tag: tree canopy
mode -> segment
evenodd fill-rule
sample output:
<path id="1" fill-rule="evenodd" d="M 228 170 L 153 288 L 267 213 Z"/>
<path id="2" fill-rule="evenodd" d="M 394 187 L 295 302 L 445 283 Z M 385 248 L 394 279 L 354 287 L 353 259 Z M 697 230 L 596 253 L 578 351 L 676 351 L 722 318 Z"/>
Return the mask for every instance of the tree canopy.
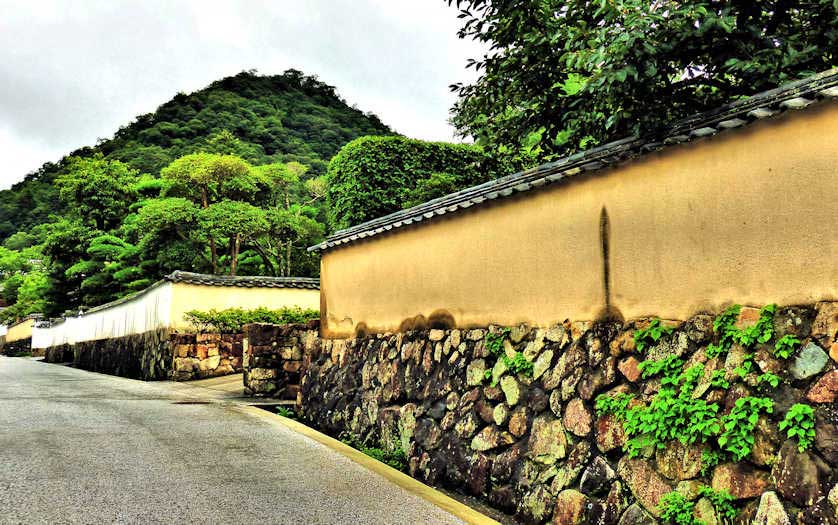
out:
<path id="1" fill-rule="evenodd" d="M 473 145 L 429 142 L 401 137 L 362 137 L 347 144 L 330 162 L 328 172 L 328 191 L 330 222 L 335 230 L 364 222 L 454 191 L 514 172 L 520 166 L 519 162 L 508 160 L 499 163 L 481 147 Z"/>
<path id="2" fill-rule="evenodd" d="M 296 162 L 306 166 L 313 177 L 325 174 L 328 162 L 343 145 L 360 136 L 394 134 L 374 115 L 350 106 L 339 96 L 334 87 L 296 70 L 289 70 L 280 75 L 261 76 L 249 70 L 214 82 L 204 89 L 188 94 L 180 93 L 153 112 L 139 116 L 131 123 L 119 129 L 114 136 L 93 146 L 80 148 L 55 163 L 47 163 L 8 190 L 0 191 L 0 242 L 11 235 L 50 221 L 50 215 L 65 213 L 67 206 L 58 196 L 58 187 L 53 183 L 58 176 L 72 170 L 70 159 L 94 158 L 99 153 L 107 160 L 119 160 L 130 170 L 156 177 L 162 169 L 178 158 L 198 152 L 236 156 L 253 165 Z"/>
<path id="3" fill-rule="evenodd" d="M 306 252 L 306 247 L 321 241 L 326 231 L 326 162 L 347 142 L 367 134 L 393 134 L 377 117 L 348 106 L 330 86 L 292 69 L 281 75 L 264 77 L 248 72 L 223 79 L 196 93 L 178 95 L 151 114 L 143 115 L 108 139 L 44 166 L 11 189 L 0 193 L 0 278 L 3 299 L 9 306 L 0 316 L 7 321 L 35 312 L 52 316 L 95 306 L 143 289 L 174 269 L 209 273 L 316 276 L 319 271 L 317 255 Z"/>
<path id="4" fill-rule="evenodd" d="M 499 154 L 527 153 L 542 161 L 632 134 L 653 133 L 668 122 L 827 69 L 838 63 L 838 3 L 833 0 L 769 0 L 760 2 L 700 0 L 674 1 L 623 0 L 618 2 L 593 1 L 526 0 L 515 2 L 499 0 L 447 0 L 458 8 L 463 23 L 458 36 L 487 44 L 487 54 L 468 63 L 481 74 L 474 83 L 451 86 L 458 95 L 451 119 L 458 130 Z"/>

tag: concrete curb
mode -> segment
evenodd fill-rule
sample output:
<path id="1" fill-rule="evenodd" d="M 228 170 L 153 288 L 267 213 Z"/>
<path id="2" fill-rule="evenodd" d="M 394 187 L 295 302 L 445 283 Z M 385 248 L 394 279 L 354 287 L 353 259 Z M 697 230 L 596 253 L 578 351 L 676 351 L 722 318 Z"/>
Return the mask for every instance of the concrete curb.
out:
<path id="1" fill-rule="evenodd" d="M 405 490 L 425 500 L 472 525 L 500 525 L 500 523 L 488 517 L 444 494 L 393 468 L 376 460 L 345 444 L 296 421 L 269 412 L 252 406 L 240 405 L 244 411 L 254 416 L 280 424 L 297 433 L 316 441 L 381 476 Z"/>

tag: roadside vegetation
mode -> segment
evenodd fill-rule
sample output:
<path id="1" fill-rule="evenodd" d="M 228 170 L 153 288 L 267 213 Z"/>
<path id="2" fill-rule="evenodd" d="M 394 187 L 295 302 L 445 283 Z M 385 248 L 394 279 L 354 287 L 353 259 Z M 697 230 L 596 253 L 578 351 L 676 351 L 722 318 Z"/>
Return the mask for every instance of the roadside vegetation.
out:
<path id="1" fill-rule="evenodd" d="M 252 323 L 280 324 L 301 323 L 320 319 L 320 311 L 313 309 L 304 309 L 297 307 L 287 307 L 274 310 L 264 308 L 248 309 L 236 308 L 204 311 L 194 310 L 185 313 L 185 320 L 189 322 L 201 333 L 213 332 L 222 333 L 239 333 L 244 325 Z"/>

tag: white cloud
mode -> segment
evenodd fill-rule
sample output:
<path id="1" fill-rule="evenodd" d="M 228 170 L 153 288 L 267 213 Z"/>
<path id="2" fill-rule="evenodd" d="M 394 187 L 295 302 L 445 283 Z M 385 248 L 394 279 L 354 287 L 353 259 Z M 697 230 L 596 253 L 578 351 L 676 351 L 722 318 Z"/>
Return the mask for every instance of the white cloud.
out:
<path id="1" fill-rule="evenodd" d="M 479 45 L 457 39 L 458 13 L 442 0 L 263 0 L 216 1 L 202 0 L 87 0 L 83 3 L 58 0 L 0 0 L 0 153 L 6 161 L 0 173 L 0 187 L 7 187 L 47 161 L 54 161 L 67 152 L 108 136 L 139 114 L 149 112 L 179 91 L 194 91 L 221 77 L 254 68 L 263 74 L 277 74 L 292 66 L 335 86 L 342 96 L 363 110 L 373 112 L 402 134 L 430 140 L 453 140 L 454 134 L 446 119 L 454 98 L 447 85 L 473 78 L 464 68 L 466 59 L 480 53 Z"/>

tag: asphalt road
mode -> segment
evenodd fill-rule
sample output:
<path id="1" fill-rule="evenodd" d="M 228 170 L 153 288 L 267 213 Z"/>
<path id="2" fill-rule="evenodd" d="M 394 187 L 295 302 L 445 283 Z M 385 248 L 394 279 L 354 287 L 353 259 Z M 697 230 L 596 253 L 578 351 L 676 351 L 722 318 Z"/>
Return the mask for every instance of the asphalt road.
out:
<path id="1" fill-rule="evenodd" d="M 454 524 L 462 521 L 328 448 L 267 419 L 254 416 L 235 403 L 216 400 L 207 404 L 194 404 L 207 398 L 195 395 L 195 388 L 169 382 L 149 383 L 102 375 L 28 359 L 0 357 L 0 523 L 268 523 L 291 524 Z"/>

